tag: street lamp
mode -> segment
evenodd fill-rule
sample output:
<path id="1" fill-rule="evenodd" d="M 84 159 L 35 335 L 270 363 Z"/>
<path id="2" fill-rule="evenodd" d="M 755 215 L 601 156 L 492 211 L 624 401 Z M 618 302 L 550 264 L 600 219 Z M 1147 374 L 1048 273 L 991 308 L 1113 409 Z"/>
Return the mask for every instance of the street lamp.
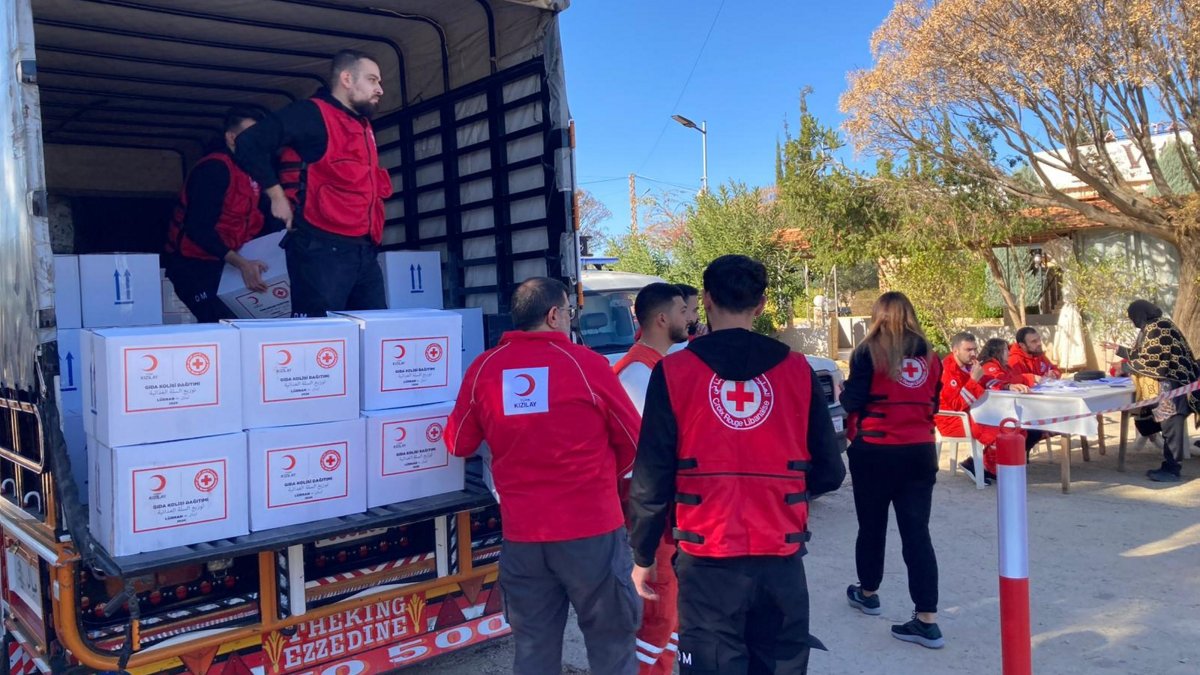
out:
<path id="1" fill-rule="evenodd" d="M 702 167 L 701 192 L 707 192 L 708 185 L 707 176 L 707 135 L 706 122 L 702 121 L 699 126 L 691 120 L 681 115 L 672 115 L 672 119 L 682 126 L 696 130 L 702 134 Z"/>

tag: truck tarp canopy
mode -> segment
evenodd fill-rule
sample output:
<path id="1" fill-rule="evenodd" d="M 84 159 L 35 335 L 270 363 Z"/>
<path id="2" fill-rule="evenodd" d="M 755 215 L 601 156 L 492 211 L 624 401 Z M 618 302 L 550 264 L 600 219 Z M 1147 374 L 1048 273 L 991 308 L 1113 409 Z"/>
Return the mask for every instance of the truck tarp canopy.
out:
<path id="1" fill-rule="evenodd" d="M 329 58 L 340 49 L 358 49 L 372 55 L 380 64 L 386 89 L 378 114 L 385 115 L 443 94 L 540 55 L 552 16 L 569 4 L 564 0 L 36 0 L 32 2 L 45 142 L 68 144 L 110 143 L 119 139 L 134 145 L 175 149 L 190 154 L 216 130 L 224 110 L 236 103 L 272 110 L 308 96 L 326 82 Z"/>

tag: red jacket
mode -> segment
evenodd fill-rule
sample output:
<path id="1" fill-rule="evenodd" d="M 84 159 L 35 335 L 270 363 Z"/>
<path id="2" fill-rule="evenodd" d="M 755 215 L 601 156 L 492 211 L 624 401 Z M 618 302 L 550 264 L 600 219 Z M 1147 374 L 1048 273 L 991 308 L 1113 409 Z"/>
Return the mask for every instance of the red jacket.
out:
<path id="1" fill-rule="evenodd" d="M 1030 386 L 1037 384 L 1037 378 L 1053 374 L 1054 377 L 1061 377 L 1061 370 L 1052 363 L 1044 353 L 1036 356 L 1028 354 L 1019 344 L 1013 343 L 1010 347 L 1008 363 L 1013 372 L 1021 376 L 1021 382 Z"/>
<path id="2" fill-rule="evenodd" d="M 904 358 L 898 379 L 893 379 L 889 373 L 877 371 L 871 364 L 869 398 L 862 408 L 851 411 L 847 420 L 847 438 L 851 441 L 860 436 L 863 442 L 878 445 L 904 445 L 935 442 L 933 421 L 938 384 L 941 376 L 941 363 L 933 353 L 925 356 Z M 862 375 L 856 369 L 862 367 L 863 361 L 855 359 L 851 363 L 852 378 L 858 380 Z"/>
<path id="3" fill-rule="evenodd" d="M 969 412 L 971 407 L 979 397 L 983 396 L 986 390 L 983 384 L 971 378 L 970 368 L 959 365 L 952 353 L 944 359 L 943 365 L 939 403 L 939 411 Z M 939 431 L 945 436 L 962 437 L 964 433 L 960 419 L 939 415 L 934 417 Z M 998 432 L 998 428 L 980 425 L 971 420 L 972 436 L 985 445 L 990 444 Z"/>
<path id="4" fill-rule="evenodd" d="M 259 207 L 260 189 L 258 183 L 236 164 L 228 152 L 221 151 L 208 154 L 199 160 L 192 170 L 207 162 L 215 162 L 225 165 L 229 174 L 229 182 L 224 194 L 219 216 L 214 228 L 222 244 L 230 250 L 236 251 L 262 231 L 266 219 Z M 185 225 L 189 206 L 188 186 L 185 181 L 169 225 L 166 249 L 169 253 L 177 252 L 184 257 L 203 260 L 218 260 L 215 256 L 208 252 L 189 237 Z"/>
<path id="5" fill-rule="evenodd" d="M 463 458 L 474 453 L 484 440 L 492 452 L 492 473 L 496 489 L 500 496 L 504 538 L 521 542 L 548 542 L 574 540 L 607 533 L 623 526 L 624 520 L 618 493 L 618 478 L 630 472 L 636 450 L 640 418 L 604 356 L 573 343 L 561 332 L 506 332 L 497 346 L 478 357 L 465 372 L 463 386 L 444 433 L 450 453 Z"/>

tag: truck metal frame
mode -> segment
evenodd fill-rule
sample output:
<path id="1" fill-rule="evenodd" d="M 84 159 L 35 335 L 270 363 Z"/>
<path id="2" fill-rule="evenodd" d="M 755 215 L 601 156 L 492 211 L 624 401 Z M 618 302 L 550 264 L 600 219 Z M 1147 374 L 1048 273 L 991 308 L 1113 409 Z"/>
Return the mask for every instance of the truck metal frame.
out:
<path id="1" fill-rule="evenodd" d="M 363 49 L 377 56 L 389 87 L 375 125 L 381 160 L 392 176 L 396 195 L 388 201 L 384 248 L 438 250 L 443 257 L 447 307 L 483 307 L 490 345 L 505 327 L 509 292 L 521 279 L 547 274 L 578 288 L 578 239 L 574 205 L 573 138 L 567 103 L 556 19 L 566 0 L 10 0 L 0 4 L 0 45 L 7 61 L 0 71 L 0 252 L 5 293 L 0 296 L 0 525 L 6 549 L 0 567 L 7 661 L 0 659 L 0 672 L 269 673 L 378 673 L 507 634 L 497 578 L 501 517 L 476 463 L 469 464 L 466 490 L 334 519 L 136 556 L 113 557 L 91 541 L 59 425 L 52 383 L 58 372 L 49 202 L 58 191 L 119 196 L 140 191 L 164 196 L 217 131 L 222 109 L 235 103 L 273 109 L 306 96 L 324 80 L 327 58 L 343 46 Z M 132 176 L 105 175 L 104 157 L 117 154 L 137 164 Z"/>

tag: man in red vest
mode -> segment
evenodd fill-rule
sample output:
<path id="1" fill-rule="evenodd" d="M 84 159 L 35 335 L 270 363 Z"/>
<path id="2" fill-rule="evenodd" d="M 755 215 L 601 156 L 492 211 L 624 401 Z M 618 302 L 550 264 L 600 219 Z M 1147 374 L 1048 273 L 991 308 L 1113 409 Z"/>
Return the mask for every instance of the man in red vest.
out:
<path id="1" fill-rule="evenodd" d="M 504 334 L 498 346 L 480 355 L 464 374 L 464 382 L 444 434 L 449 451 L 457 457 L 471 456 L 485 440 L 491 452 L 493 481 L 500 500 L 503 536 L 499 580 L 516 646 L 514 673 L 536 675 L 561 672 L 561 650 L 569 606 L 573 606 L 586 642 L 591 673 L 610 675 L 634 675 L 637 670 L 634 635 L 641 621 L 641 602 L 629 581 L 632 567 L 617 481 L 631 470 L 640 417 L 603 356 L 569 340 L 573 310 L 565 284 L 553 279 L 537 278 L 524 282 L 514 293 L 511 312 L 515 330 Z"/>
<path id="2" fill-rule="evenodd" d="M 344 50 L 333 57 L 329 90 L 322 90 L 309 100 L 295 102 L 270 116 L 240 140 L 234 157 L 263 186 L 271 201 L 271 213 L 290 228 L 285 242 L 294 316 L 325 316 L 328 311 L 379 309 L 386 308 L 383 276 L 375 256 L 382 239 L 385 214 L 383 200 L 392 194 L 390 174 L 380 166 L 374 134 L 369 120 L 383 96 L 379 64 L 362 51 Z M 273 163 L 279 154 L 283 171 L 290 171 L 292 185 L 286 190 Z"/>
<path id="3" fill-rule="evenodd" d="M 1009 347 L 1008 364 L 1016 374 L 1020 375 L 1026 385 L 1033 386 L 1045 379 L 1057 379 L 1061 377 L 1061 369 L 1051 362 L 1045 352 L 1042 338 L 1040 334 L 1035 328 L 1027 326 L 1018 330 L 1015 336 L 1015 342 Z"/>
<path id="4" fill-rule="evenodd" d="M 235 316 L 218 298 L 217 293 L 224 266 L 228 264 L 240 269 L 247 288 L 256 291 L 267 290 L 261 275 L 268 267 L 263 261 L 246 259 L 237 252 L 246 242 L 262 233 L 266 220 L 261 206 L 259 185 L 233 161 L 233 156 L 239 136 L 263 118 L 262 112 L 252 108 L 236 107 L 226 113 L 221 148 L 201 158 L 189 173 L 170 222 L 165 247 L 165 269 L 176 293 L 200 323 L 213 323 Z"/>
<path id="5" fill-rule="evenodd" d="M 688 325 L 681 287 L 658 282 L 645 286 L 636 296 L 634 309 L 641 331 L 640 339 L 612 368 L 640 414 L 644 406 L 646 391 L 652 370 L 674 345 L 688 341 Z M 648 583 L 659 600 L 645 602 L 642 623 L 637 634 L 637 655 L 640 675 L 670 675 L 674 669 L 678 622 L 676 606 L 678 588 L 671 562 L 676 550 L 674 539 L 666 532 L 656 553 L 656 579 Z"/>
<path id="6" fill-rule="evenodd" d="M 713 332 L 694 340 L 687 349 L 666 357 L 654 368 L 649 385 L 629 503 L 631 543 L 635 557 L 634 584 L 645 600 L 659 601 L 650 584 L 656 573 L 656 555 L 674 509 L 674 537 L 680 549 L 676 563 L 679 587 L 679 664 L 682 673 L 806 673 L 810 649 L 823 647 L 810 633 L 807 583 L 802 559 L 808 535 L 808 498 L 836 489 L 846 476 L 832 423 L 817 377 L 805 358 L 777 341 L 750 331 L 765 306 L 767 279 L 763 264 L 742 255 L 726 255 L 712 262 L 703 274 L 703 303 Z"/>

